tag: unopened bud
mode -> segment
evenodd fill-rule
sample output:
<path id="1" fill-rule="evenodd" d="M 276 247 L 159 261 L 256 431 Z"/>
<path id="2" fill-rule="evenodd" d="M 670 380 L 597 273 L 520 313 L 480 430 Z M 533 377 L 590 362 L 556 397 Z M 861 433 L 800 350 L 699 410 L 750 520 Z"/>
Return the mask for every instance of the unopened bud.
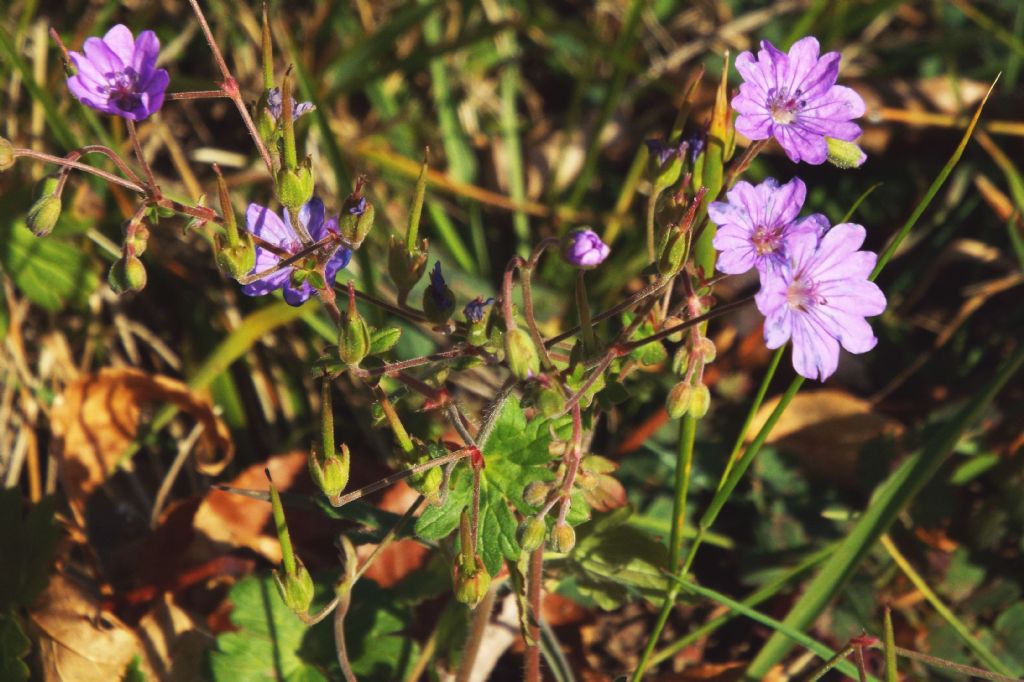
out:
<path id="1" fill-rule="evenodd" d="M 670 316 L 665 318 L 662 324 L 662 330 L 669 329 L 676 327 L 683 323 L 684 319 L 674 316 Z M 681 329 L 673 333 L 668 336 L 667 339 L 672 342 L 680 342 L 685 329 Z"/>
<path id="2" fill-rule="evenodd" d="M 282 205 L 289 209 L 297 211 L 312 198 L 314 190 L 314 179 L 311 167 L 311 157 L 307 157 L 293 169 L 283 165 L 277 175 L 277 187 L 278 197 Z"/>
<path id="3" fill-rule="evenodd" d="M 689 408 L 693 393 L 693 389 L 690 383 L 686 381 L 681 381 L 673 387 L 668 396 L 666 403 L 666 409 L 669 415 L 673 419 L 677 419 L 686 414 Z"/>
<path id="4" fill-rule="evenodd" d="M 114 293 L 119 295 L 133 291 L 139 291 L 144 288 L 147 282 L 147 272 L 141 260 L 135 256 L 125 255 L 113 264 L 108 273 L 108 282 Z"/>
<path id="5" fill-rule="evenodd" d="M 28 211 L 26 222 L 29 229 L 38 237 L 45 237 L 54 229 L 61 214 L 62 206 L 61 200 L 56 194 L 47 193 L 37 200 Z"/>
<path id="6" fill-rule="evenodd" d="M 215 235 L 215 248 L 218 267 L 226 274 L 236 280 L 253 271 L 256 263 L 256 252 L 251 233 L 246 232 L 239 234 L 239 244 L 235 246 L 222 246 L 219 235 Z"/>
<path id="7" fill-rule="evenodd" d="M 524 380 L 535 375 L 539 372 L 539 359 L 538 352 L 529 334 L 518 326 L 507 331 L 505 335 L 505 348 L 506 360 L 513 375 L 520 380 Z"/>
<path id="8" fill-rule="evenodd" d="M 561 523 L 554 526 L 551 532 L 550 543 L 552 550 L 559 553 L 567 553 L 571 551 L 575 545 L 576 539 L 575 532 L 572 527 L 565 523 Z"/>
<path id="9" fill-rule="evenodd" d="M 691 396 L 688 410 L 688 414 L 695 419 L 702 419 L 708 412 L 711 398 L 709 388 L 705 385 L 701 384 L 695 387 Z"/>
<path id="10" fill-rule="evenodd" d="M 427 261 L 428 241 L 424 240 L 413 252 L 409 252 L 403 240 L 392 235 L 389 240 L 388 263 L 389 275 L 397 287 L 399 300 L 404 301 L 408 294 L 421 278 L 424 272 Z"/>
<path id="11" fill-rule="evenodd" d="M 550 485 L 542 481 L 533 481 L 525 487 L 523 494 L 523 499 L 526 504 L 534 507 L 538 507 L 544 504 L 551 489 Z"/>
<path id="12" fill-rule="evenodd" d="M 350 450 L 346 444 L 342 444 L 339 452 L 331 454 L 321 453 L 315 447 L 310 453 L 308 464 L 311 477 L 319 489 L 333 502 L 338 498 L 347 486 L 350 468 Z"/>
<path id="13" fill-rule="evenodd" d="M 543 518 L 535 517 L 526 521 L 520 526 L 519 533 L 519 543 L 524 552 L 532 552 L 539 548 L 543 543 L 547 530 L 546 524 Z"/>
<path id="14" fill-rule="evenodd" d="M 349 287 L 349 305 L 346 313 L 343 317 L 340 327 L 339 338 L 339 355 L 342 361 L 351 366 L 357 366 L 367 355 L 371 347 L 371 337 L 368 325 L 358 312 L 355 303 L 354 287 L 350 282 Z"/>
<path id="15" fill-rule="evenodd" d="M 15 163 L 16 159 L 13 146 L 7 138 L 0 137 L 0 172 L 9 170 Z"/>
<path id="16" fill-rule="evenodd" d="M 688 143 L 684 142 L 678 145 L 671 145 L 662 140 L 652 139 L 645 142 L 650 152 L 649 162 L 650 172 L 656 191 L 660 192 L 674 184 L 679 178 L 688 147 Z"/>
<path id="17" fill-rule="evenodd" d="M 357 249 L 373 227 L 375 215 L 375 210 L 372 204 L 362 195 L 360 186 L 357 185 L 356 191 L 347 197 L 342 206 L 339 218 L 339 231 L 351 249 Z"/>
<path id="18" fill-rule="evenodd" d="M 314 596 L 314 587 L 312 579 L 309 573 L 305 568 L 300 559 L 296 558 L 296 571 L 292 574 L 285 571 L 280 572 L 275 570 L 273 574 L 278 591 L 286 606 L 297 614 L 306 614 Z"/>
<path id="19" fill-rule="evenodd" d="M 146 251 L 151 233 L 148 227 L 144 222 L 140 222 L 136 226 L 134 233 L 130 240 L 136 256 L 141 256 Z"/>
<path id="20" fill-rule="evenodd" d="M 866 154 L 856 143 L 825 137 L 828 146 L 827 158 L 830 163 L 841 169 L 850 169 L 859 167 L 866 161 Z"/>
<path id="21" fill-rule="evenodd" d="M 455 296 L 446 283 L 442 273 L 440 261 L 437 261 L 430 275 L 430 284 L 423 290 L 422 305 L 424 313 L 428 320 L 439 325 L 444 325 L 451 316 L 455 309 Z"/>
<path id="22" fill-rule="evenodd" d="M 699 351 L 702 357 L 704 364 L 709 364 L 715 361 L 717 354 L 717 350 L 713 341 L 707 337 L 701 337 L 699 344 Z"/>
<path id="23" fill-rule="evenodd" d="M 454 587 L 456 599 L 460 602 L 472 608 L 476 606 L 483 599 L 490 587 L 491 577 L 477 558 L 475 568 L 471 569 L 459 565 L 462 557 L 458 557 L 454 576 Z"/>

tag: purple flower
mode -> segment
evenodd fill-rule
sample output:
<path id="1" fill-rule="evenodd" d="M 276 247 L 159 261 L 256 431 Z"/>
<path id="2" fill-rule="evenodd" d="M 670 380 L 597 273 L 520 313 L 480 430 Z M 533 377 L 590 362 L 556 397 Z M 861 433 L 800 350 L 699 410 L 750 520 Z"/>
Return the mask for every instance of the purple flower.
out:
<path id="1" fill-rule="evenodd" d="M 494 302 L 492 296 L 485 300 L 479 296 L 474 299 L 475 300 L 468 302 L 464 308 L 463 312 L 468 322 L 473 323 L 477 323 L 483 320 L 486 307 Z"/>
<path id="2" fill-rule="evenodd" d="M 806 37 L 796 42 L 787 54 L 780 51 L 767 41 L 762 41 L 756 60 L 751 52 L 744 52 L 737 57 L 735 66 L 745 81 L 731 104 L 738 114 L 735 129 L 753 140 L 763 140 L 774 136 L 792 161 L 819 165 L 827 159 L 826 136 L 846 141 L 855 140 L 863 131 L 851 120 L 864 115 L 865 103 L 855 91 L 847 87 L 836 85 L 840 56 L 838 52 L 829 52 L 819 58 L 819 43 L 814 37 Z"/>
<path id="3" fill-rule="evenodd" d="M 360 196 L 356 204 L 347 210 L 350 214 L 358 217 L 364 214 L 366 210 L 367 206 L 367 201 L 365 196 Z"/>
<path id="4" fill-rule="evenodd" d="M 824 215 L 816 214 L 797 220 L 806 196 L 806 185 L 797 177 L 781 187 L 775 179 L 769 178 L 756 186 L 741 180 L 727 194 L 728 202 L 712 202 L 708 209 L 709 216 L 718 227 L 712 244 L 720 253 L 716 268 L 721 272 L 728 274 L 742 274 L 754 266 L 762 275 L 771 274 L 787 262 L 787 242 L 795 233 L 810 232 L 817 238 L 829 225 Z"/>
<path id="5" fill-rule="evenodd" d="M 293 229 L 287 211 L 283 212 L 283 218 L 265 207 L 252 203 L 246 209 L 246 225 L 249 232 L 289 254 L 296 254 L 302 249 L 302 245 Z M 299 306 L 316 292 L 306 280 L 297 285 L 292 282 L 293 267 L 288 266 L 242 287 L 242 293 L 251 296 L 262 296 L 282 287 L 285 300 L 291 305 Z M 325 220 L 325 208 L 319 197 L 314 197 L 299 210 L 299 219 L 314 240 L 319 241 L 338 230 L 336 219 Z M 325 272 L 328 287 L 333 285 L 337 272 L 346 267 L 350 260 L 352 251 L 340 247 L 328 260 Z M 256 246 L 256 265 L 250 275 L 272 268 L 282 260 L 281 256 L 268 249 Z"/>
<path id="6" fill-rule="evenodd" d="M 682 160 L 685 156 L 690 143 L 683 141 L 679 145 L 673 146 L 660 139 L 649 139 L 644 142 L 648 149 L 650 154 L 657 162 L 658 166 L 664 166 L 668 161 L 677 158 Z"/>
<path id="7" fill-rule="evenodd" d="M 762 289 L 756 296 L 757 306 L 766 317 L 764 333 L 767 347 L 775 349 L 792 340 L 794 369 L 805 378 L 826 380 L 837 369 L 840 345 L 851 353 L 863 353 L 872 349 L 878 341 L 864 317 L 882 314 L 886 306 L 885 294 L 867 278 L 878 260 L 875 253 L 859 250 L 865 238 L 865 229 L 860 225 L 846 223 L 835 226 L 820 238 L 811 231 L 792 234 L 787 243 L 788 262 L 773 275 L 763 279 Z"/>
<path id="8" fill-rule="evenodd" d="M 580 268 L 587 269 L 593 268 L 601 264 L 610 253 L 610 247 L 602 242 L 599 236 L 592 230 L 588 228 L 582 228 L 573 231 L 568 234 L 564 243 L 563 256 L 570 265 Z"/>
<path id="9" fill-rule="evenodd" d="M 281 91 L 279 87 L 274 87 L 267 91 L 266 105 L 272 117 L 276 120 L 280 120 L 283 112 L 283 107 Z M 297 120 L 303 115 L 312 111 L 317 107 L 311 102 L 300 102 L 294 99 L 292 99 L 293 121 Z"/>
<path id="10" fill-rule="evenodd" d="M 84 54 L 72 51 L 68 54 L 78 73 L 66 80 L 72 94 L 84 104 L 96 110 L 134 121 L 144 120 L 161 107 L 169 81 L 168 71 L 154 68 L 160 48 L 159 40 L 152 30 L 142 31 L 136 40 L 126 26 L 119 24 L 110 29 L 102 39 L 92 37 L 85 39 Z"/>

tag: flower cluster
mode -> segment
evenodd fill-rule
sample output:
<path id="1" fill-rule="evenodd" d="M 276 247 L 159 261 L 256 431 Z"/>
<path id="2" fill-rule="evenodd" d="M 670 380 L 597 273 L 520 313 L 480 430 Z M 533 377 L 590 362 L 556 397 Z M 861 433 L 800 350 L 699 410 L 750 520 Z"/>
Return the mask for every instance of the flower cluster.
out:
<path id="1" fill-rule="evenodd" d="M 804 377 L 826 379 L 837 368 L 840 345 L 851 353 L 862 353 L 872 349 L 877 341 L 864 317 L 883 313 L 887 301 L 879 288 L 868 279 L 878 257 L 873 253 L 859 250 L 866 235 L 862 226 L 846 223 L 829 228 L 828 220 L 821 213 L 797 219 L 807 191 L 798 177 L 783 185 L 771 178 L 756 186 L 741 181 L 727 194 L 728 202 L 712 202 L 708 215 L 720 226 L 713 243 L 720 254 L 718 269 L 735 275 L 756 267 L 762 284 L 755 301 L 766 318 L 765 337 L 768 347 L 777 348 L 792 339 L 794 368 Z"/>

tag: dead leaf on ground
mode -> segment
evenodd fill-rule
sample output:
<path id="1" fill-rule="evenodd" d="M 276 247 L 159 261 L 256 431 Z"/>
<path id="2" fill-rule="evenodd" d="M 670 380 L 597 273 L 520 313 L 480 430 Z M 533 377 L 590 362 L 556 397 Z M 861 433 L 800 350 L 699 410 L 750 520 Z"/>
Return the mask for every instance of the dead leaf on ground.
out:
<path id="1" fill-rule="evenodd" d="M 211 490 L 201 504 L 194 517 L 193 527 L 201 535 L 195 539 L 197 543 L 210 542 L 223 547 L 210 549 L 209 555 L 216 555 L 219 549 L 249 548 L 276 564 L 282 559 L 279 542 L 268 523 L 271 516 L 271 506 L 268 502 L 218 490 Z M 307 470 L 308 453 L 300 451 L 270 457 L 267 462 L 253 465 L 244 470 L 238 477 L 228 483 L 232 488 L 268 490 L 264 468 L 268 468 L 279 491 L 289 489 L 300 475 L 304 475 Z"/>
<path id="2" fill-rule="evenodd" d="M 134 632 L 112 614 L 101 611 L 97 600 L 86 588 L 60 574 L 55 574 L 29 614 L 40 654 L 44 680 L 57 682 L 71 680 L 78 682 L 108 682 L 121 679 L 132 658 L 141 651 L 140 643 Z M 143 667 L 149 678 L 150 672 Z"/>
<path id="3" fill-rule="evenodd" d="M 210 402 L 192 391 L 182 381 L 161 375 L 154 375 L 132 368 L 105 368 L 95 374 L 87 375 L 68 385 L 55 403 L 52 415 L 52 428 L 63 486 L 74 509 L 80 514 L 89 495 L 115 473 L 115 467 L 121 455 L 136 436 L 141 420 L 147 409 L 169 403 L 188 413 L 204 425 L 204 430 L 194 454 L 198 469 L 208 476 L 220 473 L 233 456 L 234 446 L 227 426 L 214 412 Z"/>
<path id="4" fill-rule="evenodd" d="M 382 587 L 390 587 L 396 584 L 409 574 L 423 567 L 429 555 L 429 549 L 415 540 L 407 538 L 393 542 L 383 550 L 366 571 L 365 576 L 375 581 Z M 377 506 L 384 510 L 397 514 L 404 514 L 418 497 L 418 493 L 411 488 L 403 481 L 388 489 Z M 357 554 L 361 561 L 365 561 L 378 545 L 365 544 L 358 547 Z"/>
<path id="5" fill-rule="evenodd" d="M 902 434 L 904 428 L 899 422 L 873 411 L 872 403 L 838 389 L 824 389 L 797 394 L 772 431 L 767 441 L 797 455 L 805 468 L 814 474 L 839 483 L 852 484 L 856 479 L 858 456 L 863 446 L 874 439 L 884 436 L 895 438 Z M 757 434 L 779 402 L 778 396 L 766 402 L 757 413 L 748 433 L 748 443 Z"/>
<path id="6" fill-rule="evenodd" d="M 163 601 L 157 603 L 138 625 L 137 632 L 142 644 L 146 660 L 156 679 L 162 682 L 188 682 L 203 678 L 203 651 L 214 642 L 212 636 L 204 630 L 196 620 L 175 604 L 171 595 L 164 595 Z"/>

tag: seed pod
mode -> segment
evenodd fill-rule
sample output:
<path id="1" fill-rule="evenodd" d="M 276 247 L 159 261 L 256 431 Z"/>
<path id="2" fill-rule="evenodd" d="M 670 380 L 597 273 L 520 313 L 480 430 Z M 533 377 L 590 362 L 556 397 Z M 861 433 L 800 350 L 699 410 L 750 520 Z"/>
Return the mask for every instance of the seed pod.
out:
<path id="1" fill-rule="evenodd" d="M 565 523 L 561 523 L 554 526 L 551 532 L 550 543 L 553 551 L 561 553 L 568 553 L 573 549 L 576 540 L 575 533 L 572 527 Z"/>
<path id="2" fill-rule="evenodd" d="M 827 158 L 830 163 L 841 169 L 850 169 L 859 167 L 866 161 L 866 154 L 856 143 L 826 137 L 827 147 L 828 147 Z"/>
<path id="3" fill-rule="evenodd" d="M 112 265 L 108 273 L 108 282 L 114 293 L 119 295 L 133 291 L 139 291 L 144 288 L 147 282 L 147 272 L 141 260 L 134 256 L 124 256 Z"/>
<path id="4" fill-rule="evenodd" d="M 283 165 L 277 175 L 277 187 L 278 197 L 282 205 L 289 209 L 297 211 L 312 198 L 314 190 L 314 179 L 311 167 L 311 157 L 307 158 L 293 169 Z"/>
<path id="5" fill-rule="evenodd" d="M 310 475 L 316 485 L 332 502 L 338 498 L 347 486 L 350 468 L 350 450 L 346 444 L 342 444 L 340 451 L 326 456 L 316 448 L 311 451 L 308 461 Z"/>
<path id="6" fill-rule="evenodd" d="M 539 371 L 539 359 L 538 352 L 528 333 L 522 329 L 517 327 L 507 331 L 505 335 L 505 346 L 506 360 L 513 375 L 521 381 L 536 375 Z"/>
<path id="7" fill-rule="evenodd" d="M 361 193 L 359 185 L 355 191 L 347 197 L 342 206 L 339 222 L 340 233 L 352 249 L 357 249 L 373 227 L 375 216 L 375 209 Z"/>
<path id="8" fill-rule="evenodd" d="M 524 552 L 532 552 L 539 548 L 543 543 L 547 530 L 545 521 L 541 518 L 535 517 L 524 522 L 519 529 L 519 542 Z"/>
<path id="9" fill-rule="evenodd" d="M 666 403 L 666 409 L 669 415 L 673 419 L 678 419 L 688 412 L 693 393 L 693 388 L 689 382 L 685 381 L 681 381 L 673 387 L 668 396 Z"/>
<path id="10" fill-rule="evenodd" d="M 525 487 L 523 494 L 523 500 L 529 505 L 535 507 L 541 506 L 545 501 L 551 489 L 550 485 L 541 481 L 533 481 Z"/>
<path id="11" fill-rule="evenodd" d="M 29 210 L 26 219 L 27 227 L 38 237 L 44 237 L 52 232 L 61 214 L 62 206 L 61 200 L 56 194 L 48 193 L 40 197 Z"/>
<path id="12" fill-rule="evenodd" d="M 15 163 L 16 159 L 13 146 L 7 138 L 0 137 L 0 172 L 9 170 Z"/>
<path id="13" fill-rule="evenodd" d="M 688 411 L 689 415 L 695 419 L 702 419 L 708 412 L 710 405 L 710 392 L 706 385 L 700 384 L 694 388 L 690 401 Z"/>
<path id="14" fill-rule="evenodd" d="M 276 571 L 273 572 L 274 580 L 281 598 L 290 609 L 297 614 L 306 614 L 314 596 L 314 587 L 312 578 L 300 559 L 296 556 L 296 570 L 294 574 Z"/>
<path id="15" fill-rule="evenodd" d="M 454 588 L 456 599 L 460 602 L 472 608 L 476 606 L 484 597 L 489 589 L 492 578 L 477 559 L 475 569 L 471 571 L 457 566 L 462 557 L 458 557 L 454 576 Z"/>

